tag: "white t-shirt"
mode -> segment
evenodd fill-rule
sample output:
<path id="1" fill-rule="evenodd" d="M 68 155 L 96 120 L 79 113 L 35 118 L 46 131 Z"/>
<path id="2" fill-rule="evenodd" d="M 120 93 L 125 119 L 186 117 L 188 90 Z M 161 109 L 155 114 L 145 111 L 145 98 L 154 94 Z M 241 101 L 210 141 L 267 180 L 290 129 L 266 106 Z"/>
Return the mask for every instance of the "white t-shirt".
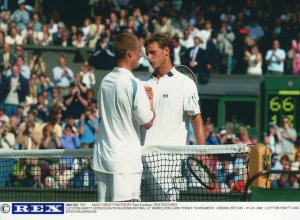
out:
<path id="1" fill-rule="evenodd" d="M 248 65 L 247 73 L 251 75 L 262 75 L 262 61 L 258 62 L 256 62 L 256 57 L 258 56 L 254 54 L 250 56 L 250 63 Z"/>
<path id="2" fill-rule="evenodd" d="M 142 171 L 141 152 L 141 146 L 139 134 L 140 126 L 149 122 L 153 117 L 153 113 L 150 109 L 150 103 L 142 83 L 128 70 L 124 68 L 114 68 L 112 72 L 107 75 L 102 81 L 100 87 L 97 98 L 100 111 L 101 120 L 99 131 L 96 137 L 94 152 L 93 167 L 96 171 L 110 173 L 134 173 Z"/>
<path id="3" fill-rule="evenodd" d="M 154 96 L 154 106 L 156 114 L 152 127 L 145 131 L 144 145 L 185 145 L 189 143 L 189 137 L 188 132 L 190 116 L 200 113 L 198 91 L 195 83 L 189 78 L 173 68 L 169 73 L 162 77 L 157 82 L 157 79 L 154 75 L 142 82 L 146 85 L 152 87 Z"/>

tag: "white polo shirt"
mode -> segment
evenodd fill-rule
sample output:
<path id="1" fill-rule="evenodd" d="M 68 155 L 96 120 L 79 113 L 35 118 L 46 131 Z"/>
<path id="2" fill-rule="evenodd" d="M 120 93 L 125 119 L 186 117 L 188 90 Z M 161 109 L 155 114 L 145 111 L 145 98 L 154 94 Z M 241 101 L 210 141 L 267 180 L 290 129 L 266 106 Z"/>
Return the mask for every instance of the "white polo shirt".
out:
<path id="1" fill-rule="evenodd" d="M 99 131 L 96 137 L 94 150 L 93 167 L 96 171 L 110 173 L 134 173 L 142 171 L 141 152 L 141 146 L 139 134 L 140 125 L 143 125 L 149 122 L 153 117 L 153 113 L 150 109 L 150 103 L 142 83 L 128 70 L 124 68 L 114 68 L 112 72 L 107 75 L 102 81 L 99 90 L 97 99 L 100 112 L 101 120 Z"/>
<path id="2" fill-rule="evenodd" d="M 189 143 L 188 129 L 189 127 L 189 116 L 200 113 L 199 98 L 196 84 L 190 78 L 179 72 L 174 68 L 167 74 L 158 80 L 155 76 L 152 76 L 147 79 L 143 79 L 143 83 L 147 86 L 152 87 L 154 96 L 154 106 L 156 114 L 152 127 L 145 131 L 144 145 L 185 145 Z"/>

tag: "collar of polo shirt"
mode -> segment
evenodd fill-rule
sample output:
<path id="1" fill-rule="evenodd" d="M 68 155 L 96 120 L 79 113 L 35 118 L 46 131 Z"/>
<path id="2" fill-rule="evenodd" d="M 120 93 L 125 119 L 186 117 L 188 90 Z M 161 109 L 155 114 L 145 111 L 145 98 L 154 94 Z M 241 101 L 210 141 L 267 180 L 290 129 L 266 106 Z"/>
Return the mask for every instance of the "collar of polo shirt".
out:
<path id="1" fill-rule="evenodd" d="M 166 74 L 166 75 L 170 77 L 173 77 L 174 75 L 171 71 Z M 156 77 L 156 73 L 154 72 L 151 76 L 152 78 L 155 77 Z"/>

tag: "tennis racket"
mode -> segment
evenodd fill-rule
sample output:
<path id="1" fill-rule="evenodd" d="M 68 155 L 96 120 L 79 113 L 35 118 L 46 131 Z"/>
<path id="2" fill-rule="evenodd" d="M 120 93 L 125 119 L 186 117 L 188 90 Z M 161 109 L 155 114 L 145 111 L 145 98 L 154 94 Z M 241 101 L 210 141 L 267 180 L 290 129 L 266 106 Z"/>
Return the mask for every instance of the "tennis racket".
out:
<path id="1" fill-rule="evenodd" d="M 188 157 L 186 163 L 188 168 L 191 173 L 197 180 L 197 181 L 207 189 L 211 190 L 215 188 L 215 181 L 213 176 L 210 172 L 207 166 L 203 164 L 201 160 L 199 160 L 194 157 Z"/>
<path id="2" fill-rule="evenodd" d="M 177 65 L 179 66 L 175 66 L 175 69 L 181 73 L 189 77 L 190 78 L 197 84 L 197 80 L 196 76 L 192 70 L 188 67 L 184 65 Z"/>

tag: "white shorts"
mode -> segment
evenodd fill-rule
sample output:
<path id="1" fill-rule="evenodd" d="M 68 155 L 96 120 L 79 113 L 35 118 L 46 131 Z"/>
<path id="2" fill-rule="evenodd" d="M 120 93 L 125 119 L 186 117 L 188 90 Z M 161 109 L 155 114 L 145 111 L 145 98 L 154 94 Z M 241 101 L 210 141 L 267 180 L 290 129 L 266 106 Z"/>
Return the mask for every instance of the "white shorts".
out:
<path id="1" fill-rule="evenodd" d="M 135 200 L 140 201 L 140 195 L 141 177 L 141 173 L 119 174 L 114 174 L 99 172 L 96 171 L 97 180 L 98 186 L 97 185 L 98 193 L 98 202 L 109 202 L 126 201 Z"/>
<path id="2" fill-rule="evenodd" d="M 151 201 L 162 201 L 171 202 L 179 200 L 179 190 L 186 190 L 187 186 L 187 182 L 186 178 L 182 172 L 184 166 L 183 162 L 185 159 L 185 155 L 173 155 L 173 156 L 162 154 L 153 153 L 150 157 L 143 157 L 143 178 L 147 187 L 147 196 L 142 195 L 142 201 L 148 201 L 147 197 L 151 197 Z M 155 158 L 155 160 L 152 159 Z"/>

